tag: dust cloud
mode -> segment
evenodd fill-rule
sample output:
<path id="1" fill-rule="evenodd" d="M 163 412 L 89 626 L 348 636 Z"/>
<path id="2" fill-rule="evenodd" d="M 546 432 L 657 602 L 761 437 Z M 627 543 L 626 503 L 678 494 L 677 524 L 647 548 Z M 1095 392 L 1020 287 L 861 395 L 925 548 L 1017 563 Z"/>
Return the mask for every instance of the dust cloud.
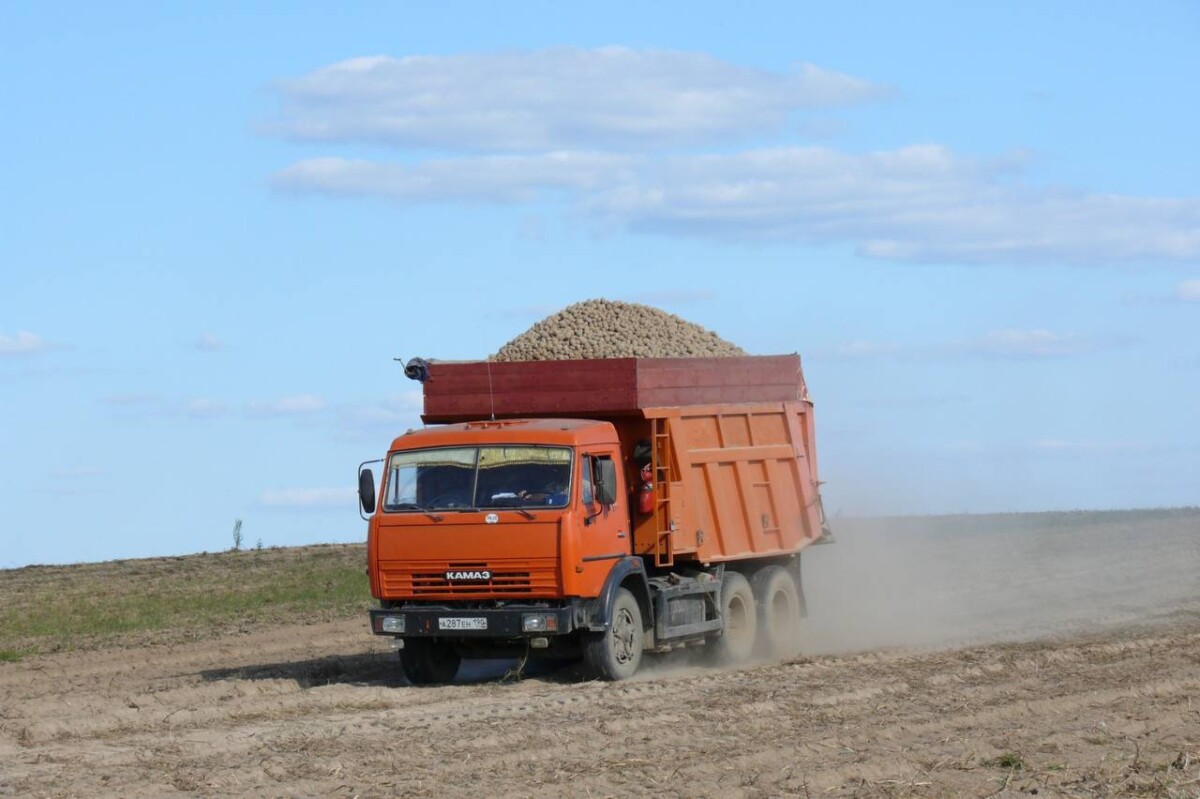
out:
<path id="1" fill-rule="evenodd" d="M 834 654 L 892 647 L 931 647 L 1021 640 L 1149 622 L 1186 610 L 1200 610 L 1200 508 L 1141 511 L 1048 513 L 832 520 L 836 543 L 807 549 L 801 562 L 809 616 L 805 623 L 805 654 Z"/>

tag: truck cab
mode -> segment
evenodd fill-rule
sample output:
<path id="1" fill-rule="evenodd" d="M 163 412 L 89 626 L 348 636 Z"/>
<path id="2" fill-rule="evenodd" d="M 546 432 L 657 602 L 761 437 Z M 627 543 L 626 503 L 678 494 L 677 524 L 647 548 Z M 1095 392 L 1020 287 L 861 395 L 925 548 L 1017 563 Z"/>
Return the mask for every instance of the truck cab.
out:
<path id="1" fill-rule="evenodd" d="M 432 663 L 420 663 L 409 677 L 443 677 L 457 661 L 450 653 L 495 656 L 538 647 L 544 655 L 579 656 L 576 631 L 590 626 L 596 603 L 617 563 L 631 559 L 632 526 L 619 438 L 612 423 L 574 419 L 535 419 L 471 422 L 413 431 L 395 439 L 385 460 L 379 494 L 368 529 L 368 559 L 371 590 L 382 606 L 372 613 L 375 632 L 400 634 L 407 638 L 438 639 L 440 670 Z M 401 656 L 403 661 L 430 660 L 426 655 Z M 429 649 L 430 643 L 417 643 L 414 649 Z"/>

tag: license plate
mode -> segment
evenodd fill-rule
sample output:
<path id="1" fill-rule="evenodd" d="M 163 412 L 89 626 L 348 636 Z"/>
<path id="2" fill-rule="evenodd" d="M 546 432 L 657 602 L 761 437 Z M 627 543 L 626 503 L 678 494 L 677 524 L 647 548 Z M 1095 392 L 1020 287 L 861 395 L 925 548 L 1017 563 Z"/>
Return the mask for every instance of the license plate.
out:
<path id="1" fill-rule="evenodd" d="M 438 626 L 439 630 L 487 630 L 487 619 L 482 617 L 440 617 L 438 620 Z"/>

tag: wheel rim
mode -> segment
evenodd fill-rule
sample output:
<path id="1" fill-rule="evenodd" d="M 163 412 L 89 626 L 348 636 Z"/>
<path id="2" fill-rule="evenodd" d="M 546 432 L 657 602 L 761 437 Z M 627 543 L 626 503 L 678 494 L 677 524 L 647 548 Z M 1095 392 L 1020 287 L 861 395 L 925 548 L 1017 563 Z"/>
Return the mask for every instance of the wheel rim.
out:
<path id="1" fill-rule="evenodd" d="M 631 611 L 622 607 L 617 613 L 612 626 L 612 634 L 614 645 L 614 656 L 617 662 L 623 665 L 627 664 L 634 659 L 636 652 L 636 636 L 638 632 Z"/>
<path id="2" fill-rule="evenodd" d="M 785 590 L 777 590 L 771 599 L 772 613 L 772 635 L 777 642 L 786 642 L 790 634 L 795 621 L 791 601 Z"/>
<path id="3" fill-rule="evenodd" d="M 751 632 L 749 622 L 747 605 L 740 595 L 731 596 L 728 606 L 726 628 L 725 635 L 740 643 L 744 643 Z"/>

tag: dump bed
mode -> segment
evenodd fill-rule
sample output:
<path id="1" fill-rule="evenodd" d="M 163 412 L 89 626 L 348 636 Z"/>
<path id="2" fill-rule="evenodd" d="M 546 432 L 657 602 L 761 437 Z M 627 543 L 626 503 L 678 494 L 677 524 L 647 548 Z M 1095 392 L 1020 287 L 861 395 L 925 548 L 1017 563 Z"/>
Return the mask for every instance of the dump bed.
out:
<path id="1" fill-rule="evenodd" d="M 639 453 L 649 449 L 653 490 L 653 510 L 649 513 L 632 512 L 633 552 L 653 559 L 657 566 L 672 566 L 678 561 L 709 563 L 792 554 L 821 536 L 823 524 L 819 497 L 812 410 L 797 355 L 716 358 L 631 358 L 592 360 L 517 362 L 431 362 L 424 386 L 424 420 L 428 423 L 447 423 L 491 418 L 550 417 L 588 418 L 612 422 L 620 436 L 631 503 L 641 487 Z"/>

